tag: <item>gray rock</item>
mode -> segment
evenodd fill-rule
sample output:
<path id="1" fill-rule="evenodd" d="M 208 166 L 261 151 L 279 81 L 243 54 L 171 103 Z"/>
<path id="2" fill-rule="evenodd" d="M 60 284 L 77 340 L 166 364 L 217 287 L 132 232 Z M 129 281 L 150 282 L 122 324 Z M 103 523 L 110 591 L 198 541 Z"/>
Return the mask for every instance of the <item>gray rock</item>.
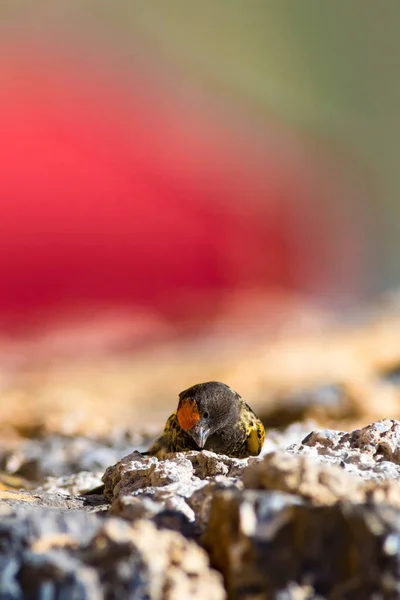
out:
<path id="1" fill-rule="evenodd" d="M 97 515 L 74 511 L 66 513 L 57 510 L 12 508 L 8 506 L 0 507 L 0 600 L 35 598 L 46 600 L 50 598 L 70 598 L 86 600 L 114 600 L 134 599 L 165 600 L 193 598 L 197 599 L 224 600 L 225 594 L 220 575 L 210 569 L 206 553 L 194 543 L 187 540 L 180 534 L 172 531 L 159 531 L 151 522 L 139 521 L 132 525 L 114 517 L 101 518 Z"/>

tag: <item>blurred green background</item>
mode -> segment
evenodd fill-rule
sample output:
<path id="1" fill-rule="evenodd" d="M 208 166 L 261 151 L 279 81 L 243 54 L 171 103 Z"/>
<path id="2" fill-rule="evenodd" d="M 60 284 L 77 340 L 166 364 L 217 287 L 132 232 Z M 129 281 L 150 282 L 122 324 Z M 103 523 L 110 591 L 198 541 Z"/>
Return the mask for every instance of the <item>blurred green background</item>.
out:
<path id="1" fill-rule="evenodd" d="M 371 269 L 372 289 L 380 290 L 398 285 L 400 278 L 399 198 L 400 184 L 399 156 L 400 152 L 400 5 L 394 1 L 378 3 L 373 0 L 353 0 L 342 2 L 252 0 L 248 1 L 190 2 L 168 0 L 155 2 L 135 2 L 130 10 L 125 3 L 118 3 L 122 10 L 106 10 L 106 17 L 128 30 L 132 28 L 184 66 L 189 76 L 201 77 L 205 85 L 213 86 L 241 102 L 247 110 L 276 116 L 296 128 L 329 141 L 361 163 L 377 189 L 373 195 L 376 206 L 364 205 L 364 209 L 374 211 L 376 241 L 371 239 Z"/>

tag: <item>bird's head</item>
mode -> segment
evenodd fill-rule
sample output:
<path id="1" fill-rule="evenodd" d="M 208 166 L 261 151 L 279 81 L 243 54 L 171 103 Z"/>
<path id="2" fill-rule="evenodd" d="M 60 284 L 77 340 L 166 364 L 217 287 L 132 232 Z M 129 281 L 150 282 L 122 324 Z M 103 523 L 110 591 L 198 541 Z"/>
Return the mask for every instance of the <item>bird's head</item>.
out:
<path id="1" fill-rule="evenodd" d="M 177 417 L 180 427 L 190 435 L 199 448 L 204 448 L 209 436 L 221 429 L 231 422 L 235 422 L 239 416 L 240 406 L 240 396 L 227 385 L 219 382 L 206 382 L 194 386 L 184 391 L 179 394 L 179 402 L 177 412 Z"/>

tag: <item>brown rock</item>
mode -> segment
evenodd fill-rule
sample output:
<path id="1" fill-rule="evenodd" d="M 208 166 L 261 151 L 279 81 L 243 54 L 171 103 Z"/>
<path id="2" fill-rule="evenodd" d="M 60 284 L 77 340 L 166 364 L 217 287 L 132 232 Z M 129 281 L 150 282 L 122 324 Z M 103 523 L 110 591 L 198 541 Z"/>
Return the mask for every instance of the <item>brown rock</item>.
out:
<path id="1" fill-rule="evenodd" d="M 398 463 L 399 453 L 398 443 L 400 438 L 400 422 L 386 419 L 371 424 L 361 429 L 347 433 L 329 430 L 313 431 L 304 438 L 301 445 L 293 445 L 287 448 L 288 452 L 310 456 L 327 463 L 340 465 L 347 472 L 367 480 L 373 480 L 377 482 L 391 479 L 400 481 L 400 464 Z"/>
<path id="2" fill-rule="evenodd" d="M 149 569 L 150 594 L 152 598 L 158 598 L 168 600 L 186 600 L 190 598 L 201 600 L 223 600 L 226 595 L 222 583 L 222 579 L 219 574 L 209 568 L 209 560 L 205 552 L 194 543 L 187 540 L 181 535 L 170 531 L 157 531 L 151 523 L 139 520 L 132 529 L 135 543 Z"/>
<path id="3" fill-rule="evenodd" d="M 393 479 L 368 480 L 354 473 L 352 474 L 337 465 L 324 462 L 314 456 L 300 455 L 282 452 L 274 452 L 265 456 L 263 460 L 248 467 L 243 474 L 243 481 L 246 488 L 260 490 L 276 490 L 298 495 L 316 506 L 330 505 L 342 500 L 348 500 L 354 503 L 372 502 L 389 504 L 400 508 L 400 482 Z"/>
<path id="4" fill-rule="evenodd" d="M 358 448 L 373 455 L 398 464 L 400 463 L 400 422 L 393 419 L 384 419 L 367 426 L 363 428 L 344 435 L 340 441 L 343 444 L 347 444 L 352 448 Z"/>
<path id="5" fill-rule="evenodd" d="M 367 598 L 398 599 L 400 592 L 400 543 L 400 512 L 392 507 L 381 505 L 354 505 L 338 502 L 330 506 L 313 506 L 302 503 L 299 497 L 276 492 L 247 490 L 241 491 L 227 490 L 215 494 L 211 507 L 209 526 L 205 541 L 214 565 L 223 572 L 229 597 L 236 600 L 266 598 L 291 598 L 290 589 L 296 590 L 299 586 L 304 598 L 314 598 L 363 600 Z"/>
<path id="6" fill-rule="evenodd" d="M 354 502 L 362 502 L 364 498 L 362 487 L 362 480 L 345 472 L 341 467 L 334 465 L 327 465 L 307 456 L 299 456 L 282 452 L 267 454 L 262 461 L 251 466 L 244 471 L 243 480 L 246 488 L 255 489 L 276 490 L 296 494 L 318 506 L 330 505 L 342 499 L 349 499 Z"/>
<path id="7" fill-rule="evenodd" d="M 377 461 L 387 460 L 396 464 L 400 464 L 400 422 L 393 419 L 383 419 L 383 420 L 375 422 L 361 429 L 357 429 L 349 433 L 325 430 L 312 432 L 301 442 L 305 445 L 317 448 L 321 446 L 333 449 L 341 448 L 351 450 L 357 449 L 370 456 Z"/>

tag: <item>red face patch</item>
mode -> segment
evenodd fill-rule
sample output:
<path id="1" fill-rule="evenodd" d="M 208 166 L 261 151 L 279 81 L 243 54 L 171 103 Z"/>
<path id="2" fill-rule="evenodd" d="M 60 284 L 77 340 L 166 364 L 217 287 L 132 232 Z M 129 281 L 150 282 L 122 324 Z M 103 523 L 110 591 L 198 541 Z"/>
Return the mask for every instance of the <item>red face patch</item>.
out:
<path id="1" fill-rule="evenodd" d="M 200 415 L 198 410 L 196 401 L 192 399 L 185 399 L 181 404 L 178 409 L 177 414 L 178 421 L 181 427 L 185 431 L 190 430 L 200 419 Z"/>

